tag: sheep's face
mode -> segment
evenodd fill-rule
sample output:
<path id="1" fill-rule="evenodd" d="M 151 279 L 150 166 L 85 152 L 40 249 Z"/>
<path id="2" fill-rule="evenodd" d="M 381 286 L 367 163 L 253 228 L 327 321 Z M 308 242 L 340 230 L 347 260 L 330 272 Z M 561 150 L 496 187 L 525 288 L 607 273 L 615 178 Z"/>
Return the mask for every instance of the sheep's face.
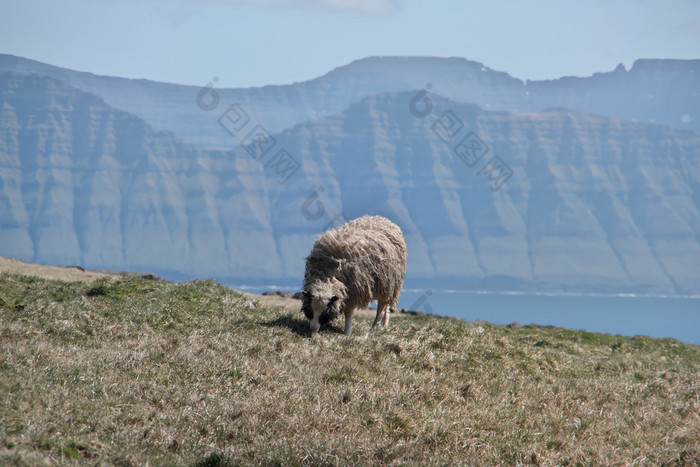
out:
<path id="1" fill-rule="evenodd" d="M 310 321 L 310 328 L 312 332 L 317 332 L 322 324 L 328 323 L 340 314 L 347 296 L 347 289 L 343 283 L 334 278 L 323 281 L 319 281 L 311 285 L 308 290 L 302 292 L 303 297 L 302 310 L 306 316 Z"/>

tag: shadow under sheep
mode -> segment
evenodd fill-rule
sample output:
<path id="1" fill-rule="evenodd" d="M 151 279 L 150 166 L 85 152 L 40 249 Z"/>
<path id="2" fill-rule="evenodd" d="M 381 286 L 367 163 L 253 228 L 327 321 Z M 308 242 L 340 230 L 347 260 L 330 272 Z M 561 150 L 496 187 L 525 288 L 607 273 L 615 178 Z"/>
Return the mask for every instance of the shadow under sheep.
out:
<path id="1" fill-rule="evenodd" d="M 266 321 L 261 323 L 263 326 L 272 327 L 279 327 L 286 328 L 298 335 L 304 337 L 310 337 L 311 333 L 308 320 L 303 315 L 299 317 L 294 314 L 287 314 L 270 321 Z M 329 323 L 329 324 L 324 325 L 322 332 L 329 332 L 339 334 L 343 334 L 343 329 L 340 328 Z"/>

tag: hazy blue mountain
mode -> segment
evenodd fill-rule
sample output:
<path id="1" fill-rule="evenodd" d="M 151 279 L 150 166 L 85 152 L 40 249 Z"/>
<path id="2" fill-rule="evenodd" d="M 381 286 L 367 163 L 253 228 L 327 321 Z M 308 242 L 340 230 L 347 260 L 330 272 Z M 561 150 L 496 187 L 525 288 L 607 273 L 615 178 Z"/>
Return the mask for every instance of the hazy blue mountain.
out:
<path id="1" fill-rule="evenodd" d="M 154 128 L 171 131 L 181 138 L 204 147 L 228 148 L 232 146 L 229 136 L 215 121 L 220 112 L 206 110 L 214 97 L 209 93 L 203 94 L 198 102 L 198 94 L 209 84 L 217 94 L 220 106 L 239 102 L 251 116 L 263 124 L 267 131 L 274 133 L 306 121 L 316 121 L 342 111 L 350 105 L 368 96 L 380 93 L 419 89 L 430 83 L 444 95 L 460 101 L 488 104 L 491 100 L 497 108 L 507 108 L 513 102 L 518 102 L 517 107 L 523 107 L 524 89 L 522 81 L 512 78 L 505 73 L 487 69 L 482 64 L 464 59 L 416 58 L 371 58 L 354 62 L 311 81 L 280 86 L 266 86 L 257 88 L 219 89 L 213 81 L 197 87 L 102 76 L 84 72 L 78 72 L 14 56 L 0 54 L 0 70 L 51 77 L 65 84 L 99 96 L 109 105 L 129 112 L 142 118 Z"/>
<path id="2" fill-rule="evenodd" d="M 369 212 L 389 216 L 403 228 L 408 242 L 408 282 L 418 287 L 515 288 L 550 290 L 700 292 L 700 135 L 660 125 L 619 120 L 563 109 L 519 114 L 453 102 L 433 94 L 385 93 L 367 97 L 336 114 L 271 134 L 250 132 L 257 122 L 244 120 L 241 108 L 222 106 L 204 114 L 229 140 L 230 150 L 207 150 L 185 142 L 171 133 L 156 130 L 140 118 L 106 104 L 104 99 L 45 77 L 0 72 L 0 254 L 38 262 L 104 268 L 143 269 L 181 277 L 211 277 L 247 282 L 253 280 L 302 280 L 304 259 L 316 235 L 328 226 Z"/>
<path id="3" fill-rule="evenodd" d="M 10 55 L 0 55 L 0 71 L 10 71 L 51 77 L 63 83 L 101 97 L 107 104 L 139 116 L 155 129 L 172 131 L 176 136 L 203 147 L 232 148 L 229 135 L 218 126 L 216 118 L 221 112 L 220 107 L 238 103 L 269 132 L 276 133 L 300 123 L 322 120 L 371 95 L 428 88 L 432 92 L 456 102 L 476 104 L 487 110 L 503 110 L 515 112 L 538 112 L 554 107 L 565 107 L 589 113 L 644 122 L 655 122 L 700 133 L 700 60 L 637 60 L 629 71 L 620 66 L 614 71 L 583 78 L 565 78 L 549 81 L 523 81 L 464 58 L 406 57 L 370 57 L 338 68 L 319 78 L 289 85 L 239 89 L 218 89 L 214 80 L 196 87 L 101 76 L 83 72 L 77 72 Z M 208 83 L 217 94 L 219 106 L 215 106 L 212 93 L 204 93 L 197 97 Z M 217 73 L 235 73 L 235 69 L 223 66 Z"/>
<path id="4" fill-rule="evenodd" d="M 590 113 L 643 122 L 660 123 L 680 129 L 688 129 L 700 134 L 700 66 L 700 60 L 645 59 L 636 61 L 628 72 L 621 64 L 612 72 L 598 73 L 586 78 L 567 77 L 549 81 L 530 81 L 526 83 L 530 110 L 537 110 L 552 107 L 565 107 Z"/>

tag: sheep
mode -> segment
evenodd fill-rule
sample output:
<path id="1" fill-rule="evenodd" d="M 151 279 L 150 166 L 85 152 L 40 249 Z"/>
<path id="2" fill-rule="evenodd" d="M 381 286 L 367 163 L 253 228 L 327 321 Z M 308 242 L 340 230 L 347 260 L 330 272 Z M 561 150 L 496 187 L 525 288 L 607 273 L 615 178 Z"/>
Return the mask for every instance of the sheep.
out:
<path id="1" fill-rule="evenodd" d="M 406 245 L 400 228 L 386 218 L 379 216 L 363 216 L 322 234 L 314 242 L 311 253 L 306 259 L 306 267 L 302 291 L 302 305 L 301 310 L 310 321 L 310 329 L 312 334 L 318 331 L 321 325 L 330 322 L 342 312 L 345 316 L 345 335 L 352 333 L 352 316 L 355 309 L 367 307 L 374 299 L 378 302 L 373 328 L 381 322 L 385 328 L 389 320 L 389 309 L 397 306 L 404 279 L 406 264 Z"/>

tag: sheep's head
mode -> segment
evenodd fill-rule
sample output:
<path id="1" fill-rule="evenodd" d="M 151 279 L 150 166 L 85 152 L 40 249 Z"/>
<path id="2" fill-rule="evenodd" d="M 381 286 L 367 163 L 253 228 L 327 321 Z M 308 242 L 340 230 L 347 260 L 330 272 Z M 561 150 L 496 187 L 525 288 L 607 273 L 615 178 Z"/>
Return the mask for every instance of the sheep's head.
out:
<path id="1" fill-rule="evenodd" d="M 344 304 L 347 297 L 347 287 L 336 278 L 316 281 L 309 286 L 306 290 L 302 291 L 302 310 L 307 318 L 311 321 L 310 326 L 311 332 L 317 332 L 322 324 L 326 324 L 338 316 L 343 309 Z"/>

